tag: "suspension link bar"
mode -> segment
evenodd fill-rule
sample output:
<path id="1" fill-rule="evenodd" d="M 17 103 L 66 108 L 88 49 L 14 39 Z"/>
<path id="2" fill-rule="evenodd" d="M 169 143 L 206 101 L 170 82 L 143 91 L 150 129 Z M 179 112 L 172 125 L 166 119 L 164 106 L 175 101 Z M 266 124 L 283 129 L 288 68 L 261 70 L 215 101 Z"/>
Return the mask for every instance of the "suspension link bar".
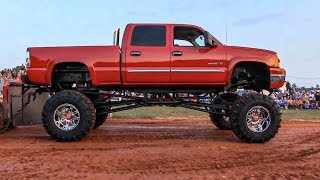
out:
<path id="1" fill-rule="evenodd" d="M 103 114 L 117 112 L 137 108 L 158 105 L 165 105 L 186 108 L 203 112 L 217 114 L 225 116 L 230 116 L 224 112 L 220 110 L 228 110 L 229 106 L 225 104 L 219 104 L 203 103 L 193 102 L 192 99 L 209 99 L 209 102 L 214 102 L 211 94 L 207 94 L 204 96 L 200 96 L 196 95 L 190 96 L 190 93 L 186 94 L 187 96 L 183 97 L 178 93 L 171 93 L 173 94 L 168 93 L 156 92 L 158 93 L 151 92 L 153 93 L 144 93 L 144 97 L 125 96 L 119 95 L 106 94 L 105 96 L 110 96 L 103 102 L 98 102 L 94 103 L 95 108 L 100 109 L 105 108 L 105 110 L 98 114 Z M 114 97 L 120 97 L 123 99 L 119 101 L 110 101 Z"/>

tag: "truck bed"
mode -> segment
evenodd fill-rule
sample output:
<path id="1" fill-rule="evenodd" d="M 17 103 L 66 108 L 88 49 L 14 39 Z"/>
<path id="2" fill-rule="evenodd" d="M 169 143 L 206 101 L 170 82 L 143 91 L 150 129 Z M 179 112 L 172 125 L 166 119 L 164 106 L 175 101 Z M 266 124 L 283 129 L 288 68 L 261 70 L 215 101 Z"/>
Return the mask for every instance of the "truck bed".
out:
<path id="1" fill-rule="evenodd" d="M 120 46 L 71 46 L 69 47 L 40 47 L 28 48 L 28 51 L 32 51 L 31 55 L 32 63 L 28 71 L 28 76 L 31 84 L 47 85 L 51 85 L 51 76 L 55 66 L 60 63 L 69 62 L 73 62 L 81 63 L 87 66 L 92 78 L 92 83 L 94 86 L 113 85 L 121 85 L 120 74 Z"/>

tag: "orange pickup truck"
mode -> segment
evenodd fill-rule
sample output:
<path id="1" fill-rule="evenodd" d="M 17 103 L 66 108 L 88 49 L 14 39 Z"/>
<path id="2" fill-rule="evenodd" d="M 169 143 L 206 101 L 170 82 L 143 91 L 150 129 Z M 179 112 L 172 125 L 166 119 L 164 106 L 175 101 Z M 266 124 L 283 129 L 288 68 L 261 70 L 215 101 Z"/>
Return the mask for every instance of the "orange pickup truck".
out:
<path id="1" fill-rule="evenodd" d="M 61 141 L 73 141 L 81 139 L 93 128 L 97 128 L 106 120 L 108 113 L 120 111 L 144 106 L 161 105 L 179 106 L 200 111 L 208 112 L 213 123 L 220 129 L 232 129 L 238 137 L 248 142 L 264 142 L 272 138 L 280 126 L 280 112 L 269 97 L 258 93 L 264 90 L 272 91 L 285 83 L 285 70 L 280 67 L 280 59 L 275 52 L 261 49 L 223 45 L 207 31 L 198 26 L 183 24 L 128 24 L 123 35 L 121 49 L 119 45 L 119 28 L 114 32 L 114 46 L 41 47 L 27 48 L 26 74 L 21 77 L 24 83 L 44 88 L 51 93 L 51 97 L 46 104 L 43 111 L 43 120 L 44 126 L 52 137 Z M 255 91 L 255 93 L 248 93 L 240 97 L 236 93 L 237 89 L 243 89 Z M 143 96 L 132 96 L 130 92 L 143 94 Z M 116 95 L 122 101 L 111 101 Z"/>

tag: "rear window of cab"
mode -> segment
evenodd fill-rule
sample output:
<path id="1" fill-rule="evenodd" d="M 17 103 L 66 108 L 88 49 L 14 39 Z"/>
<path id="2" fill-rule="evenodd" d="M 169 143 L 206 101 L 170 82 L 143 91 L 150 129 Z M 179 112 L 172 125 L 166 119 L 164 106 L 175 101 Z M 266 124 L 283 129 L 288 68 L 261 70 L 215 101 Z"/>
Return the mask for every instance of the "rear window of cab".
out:
<path id="1" fill-rule="evenodd" d="M 133 31 L 131 41 L 131 46 L 165 46 L 166 44 L 166 27 L 164 26 L 136 26 Z"/>

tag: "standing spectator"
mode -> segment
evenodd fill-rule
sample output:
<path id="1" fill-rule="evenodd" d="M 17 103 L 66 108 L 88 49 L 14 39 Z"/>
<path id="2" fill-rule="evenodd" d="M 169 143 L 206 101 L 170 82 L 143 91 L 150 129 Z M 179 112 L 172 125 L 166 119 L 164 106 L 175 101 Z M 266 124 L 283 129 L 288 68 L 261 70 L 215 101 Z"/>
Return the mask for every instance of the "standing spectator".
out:
<path id="1" fill-rule="evenodd" d="M 319 108 L 320 106 L 320 93 L 316 91 L 315 92 L 315 99 L 317 103 L 317 107 Z"/>
<path id="2" fill-rule="evenodd" d="M 287 81 L 286 86 L 287 92 L 288 90 L 289 95 L 293 95 L 294 93 L 293 89 L 289 81 Z"/>

